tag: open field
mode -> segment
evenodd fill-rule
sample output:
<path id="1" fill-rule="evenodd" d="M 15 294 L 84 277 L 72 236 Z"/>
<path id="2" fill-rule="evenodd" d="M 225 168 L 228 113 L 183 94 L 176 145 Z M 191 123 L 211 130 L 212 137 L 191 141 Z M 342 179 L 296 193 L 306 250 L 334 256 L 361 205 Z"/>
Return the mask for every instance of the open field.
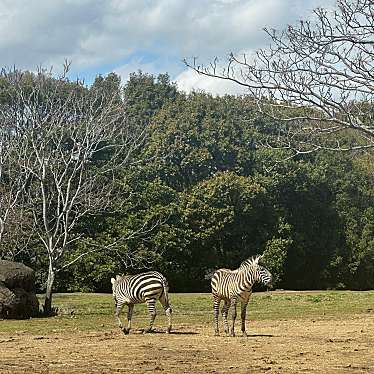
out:
<path id="1" fill-rule="evenodd" d="M 158 333 L 143 335 L 140 329 L 148 323 L 147 315 L 143 305 L 136 306 L 133 321 L 134 330 L 127 337 L 117 328 L 113 316 L 113 303 L 111 295 L 95 294 L 55 294 L 54 304 L 60 308 L 60 315 L 52 318 L 39 318 L 23 321 L 0 321 L 0 373 L 102 373 L 123 372 L 144 373 L 149 372 L 188 373 L 255 373 L 259 372 L 282 373 L 374 373 L 374 291 L 362 292 L 319 291 L 309 292 L 275 292 L 255 293 L 248 307 L 247 338 L 214 337 L 212 327 L 212 308 L 210 294 L 171 294 L 174 313 L 174 329 L 171 335 L 161 334 L 166 324 L 164 315 L 157 317 L 155 326 Z M 240 335 L 239 321 L 236 332 Z"/>

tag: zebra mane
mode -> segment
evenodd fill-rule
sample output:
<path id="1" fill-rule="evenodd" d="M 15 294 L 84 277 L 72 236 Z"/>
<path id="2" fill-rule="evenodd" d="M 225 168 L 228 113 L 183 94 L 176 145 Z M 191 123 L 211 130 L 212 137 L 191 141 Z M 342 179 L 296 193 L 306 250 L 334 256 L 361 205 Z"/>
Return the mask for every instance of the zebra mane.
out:
<path id="1" fill-rule="evenodd" d="M 259 262 L 262 258 L 264 256 L 260 255 L 255 255 L 257 256 L 253 256 L 243 261 L 240 265 L 238 269 L 238 270 L 242 270 L 246 269 L 250 266 L 252 267 L 257 266 Z"/>

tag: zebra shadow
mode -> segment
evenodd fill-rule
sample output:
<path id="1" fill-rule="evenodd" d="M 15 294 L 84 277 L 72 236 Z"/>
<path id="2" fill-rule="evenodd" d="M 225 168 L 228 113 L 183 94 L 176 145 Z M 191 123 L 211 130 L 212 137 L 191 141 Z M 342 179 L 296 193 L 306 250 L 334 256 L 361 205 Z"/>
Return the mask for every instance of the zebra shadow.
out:
<path id="1" fill-rule="evenodd" d="M 171 331 L 170 334 L 173 335 L 196 335 L 200 334 L 198 332 L 186 331 Z"/>
<path id="2" fill-rule="evenodd" d="M 146 332 L 146 334 L 144 329 L 139 329 L 132 332 L 135 334 L 141 334 L 148 335 L 148 334 L 152 335 L 156 334 L 175 335 L 196 335 L 200 334 L 198 332 L 188 331 L 173 331 L 173 330 L 168 334 L 163 330 L 153 330 L 150 332 Z"/>
<path id="3" fill-rule="evenodd" d="M 252 333 L 247 333 L 247 337 L 246 335 L 247 338 L 256 337 L 274 337 L 274 335 L 270 334 L 253 333 Z"/>
<path id="4" fill-rule="evenodd" d="M 243 336 L 243 335 L 239 333 L 235 335 L 235 338 L 243 339 L 247 339 L 261 337 L 265 337 L 269 338 L 274 337 L 276 336 L 271 334 L 251 333 L 247 333 L 247 335 Z M 223 338 L 227 338 L 231 339 L 233 338 L 229 333 L 228 335 L 224 334 L 220 334 L 219 337 Z"/>

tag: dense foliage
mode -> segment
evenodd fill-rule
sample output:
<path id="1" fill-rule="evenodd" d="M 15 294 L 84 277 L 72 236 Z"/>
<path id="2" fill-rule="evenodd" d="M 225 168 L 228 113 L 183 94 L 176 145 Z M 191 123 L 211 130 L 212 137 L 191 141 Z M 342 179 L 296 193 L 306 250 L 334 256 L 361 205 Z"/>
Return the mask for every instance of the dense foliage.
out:
<path id="1" fill-rule="evenodd" d="M 301 289 L 343 288 L 356 289 L 374 288 L 374 153 L 347 153 L 327 152 L 302 155 L 287 159 L 287 151 L 266 148 L 261 145 L 264 137 L 279 136 L 279 124 L 257 116 L 250 101 L 244 98 L 228 96 L 216 98 L 203 93 L 182 94 L 178 91 L 167 75 L 153 76 L 139 72 L 132 75 L 122 89 L 118 76 L 98 77 L 90 90 L 107 90 L 121 102 L 134 128 L 146 126 L 147 139 L 137 151 L 138 161 L 114 176 L 122 197 L 113 202 L 110 210 L 82 219 L 76 229 L 82 239 L 72 244 L 71 257 L 77 256 L 89 248 L 102 248 L 89 253 L 61 274 L 55 287 L 59 290 L 110 291 L 110 277 L 117 273 L 141 271 L 147 268 L 156 268 L 166 275 L 173 291 L 201 291 L 209 289 L 208 274 L 214 269 L 220 267 L 236 268 L 244 258 L 264 252 L 266 266 L 273 272 L 278 288 Z M 33 240 L 33 255 L 20 254 L 15 258 L 30 263 L 37 271 L 41 288 L 46 275 L 46 260 L 38 249 L 37 240 Z"/>

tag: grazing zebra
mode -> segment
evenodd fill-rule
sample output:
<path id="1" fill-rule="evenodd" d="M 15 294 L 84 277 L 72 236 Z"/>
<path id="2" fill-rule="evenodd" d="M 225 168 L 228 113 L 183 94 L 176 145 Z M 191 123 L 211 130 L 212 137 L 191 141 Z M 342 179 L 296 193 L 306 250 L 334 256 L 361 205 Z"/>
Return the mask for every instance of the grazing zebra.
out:
<path id="1" fill-rule="evenodd" d="M 142 274 L 121 276 L 117 275 L 116 279 L 112 278 L 111 279 L 114 301 L 115 301 L 116 309 L 115 315 L 119 326 L 125 334 L 128 334 L 131 328 L 131 320 L 134 308 L 134 304 L 142 303 L 146 302 L 150 317 L 150 326 L 144 332 L 151 332 L 156 315 L 156 308 L 155 304 L 158 299 L 162 305 L 168 318 L 167 334 L 171 331 L 171 316 L 172 310 L 169 303 L 168 292 L 169 289 L 167 280 L 163 275 L 156 271 L 149 271 Z M 120 317 L 121 310 L 124 305 L 128 305 L 128 315 L 127 313 L 128 324 L 127 328 L 123 327 Z"/>
<path id="2" fill-rule="evenodd" d="M 236 305 L 239 298 L 241 302 L 241 328 L 243 336 L 247 336 L 245 329 L 246 308 L 252 293 L 252 289 L 253 285 L 256 281 L 261 282 L 266 285 L 270 285 L 272 280 L 272 275 L 268 270 L 258 263 L 262 256 L 256 256 L 243 261 L 238 269 L 234 270 L 226 269 L 220 269 L 215 272 L 212 277 L 211 282 L 214 305 L 215 336 L 219 335 L 218 321 L 219 307 L 222 299 L 224 303 L 221 311 L 224 324 L 224 330 L 227 336 L 229 333 L 227 317 L 230 305 L 232 309 L 232 321 L 231 336 L 235 336 L 234 328 L 236 316 Z"/>

